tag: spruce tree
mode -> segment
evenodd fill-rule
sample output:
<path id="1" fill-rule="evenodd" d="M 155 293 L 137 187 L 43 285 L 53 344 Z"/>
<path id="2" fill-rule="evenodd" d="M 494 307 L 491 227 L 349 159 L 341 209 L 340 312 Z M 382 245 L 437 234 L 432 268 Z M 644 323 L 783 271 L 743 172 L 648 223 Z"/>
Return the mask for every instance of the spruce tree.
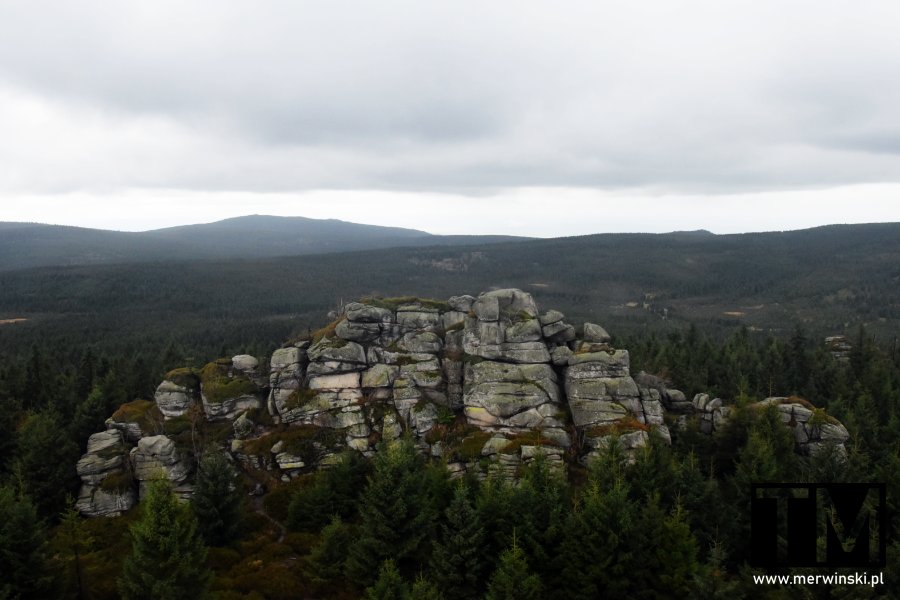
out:
<path id="1" fill-rule="evenodd" d="M 17 497 L 12 487 L 0 487 L 0 560 L 3 575 L 0 579 L 0 598 L 40 599 L 49 597 L 52 580 L 47 562 L 45 528 L 34 506 L 27 497 Z"/>
<path id="2" fill-rule="evenodd" d="M 541 596 L 542 585 L 539 576 L 535 574 L 530 574 L 525 554 L 514 537 L 512 545 L 504 551 L 500 558 L 499 566 L 492 576 L 485 600 L 538 600 Z"/>
<path id="3" fill-rule="evenodd" d="M 197 528 L 197 522 L 188 506 L 180 503 L 173 493 L 170 481 L 159 479 L 149 484 L 146 496 L 141 503 L 142 515 L 130 528 L 133 545 L 131 554 L 126 558 L 122 577 L 118 581 L 119 592 L 125 600 L 138 600 L 148 598 L 167 600 L 192 600 L 204 597 L 212 575 L 204 564 L 207 552 Z"/>
<path id="4" fill-rule="evenodd" d="M 412 587 L 410 595 L 411 600 L 444 600 L 445 597 L 434 583 L 424 577 L 420 574 L 416 579 Z"/>
<path id="5" fill-rule="evenodd" d="M 379 565 L 389 558 L 395 560 L 398 568 L 402 570 L 405 564 L 414 562 L 427 547 L 426 542 L 432 533 L 435 515 L 431 497 L 425 484 L 425 473 L 422 460 L 410 439 L 405 438 L 381 448 L 374 459 L 374 472 L 369 478 L 360 502 L 360 521 L 358 538 L 350 548 L 347 563 L 347 574 L 351 580 L 360 585 L 371 585 Z"/>
<path id="6" fill-rule="evenodd" d="M 312 580 L 317 583 L 324 583 L 338 580 L 342 578 L 347 557 L 347 549 L 353 540 L 353 533 L 349 525 L 343 523 L 339 516 L 334 516 L 330 524 L 321 531 L 321 541 L 312 551 L 309 562 Z"/>
<path id="7" fill-rule="evenodd" d="M 372 587 L 367 588 L 366 593 L 367 600 L 409 600 L 409 587 L 400 574 L 393 560 L 388 559 L 384 562 L 379 570 L 377 579 Z"/>
<path id="8" fill-rule="evenodd" d="M 19 442 L 16 456 L 13 462 L 13 471 L 23 494 L 32 498 L 39 513 L 42 517 L 55 519 L 65 509 L 67 495 L 76 491 L 79 482 L 75 467 L 79 454 L 78 445 L 68 438 L 65 427 L 59 414 L 52 408 L 28 417 L 21 428 L 18 437 Z"/>
<path id="9" fill-rule="evenodd" d="M 66 589 L 70 591 L 70 595 L 80 600 L 85 597 L 85 577 L 83 565 L 83 556 L 92 550 L 94 539 L 90 532 L 84 519 L 75 508 L 74 498 L 68 497 L 67 502 L 67 507 L 61 516 L 55 543 L 57 554 L 64 562 L 66 574 Z"/>
<path id="10" fill-rule="evenodd" d="M 478 515 L 473 506 L 466 488 L 462 485 L 457 485 L 451 503 L 445 512 L 446 522 L 441 524 L 441 540 L 434 545 L 431 561 L 431 569 L 435 583 L 442 589 L 447 600 L 461 600 L 476 597 L 481 587 L 481 577 L 485 547 L 485 534 Z"/>
<path id="11" fill-rule="evenodd" d="M 192 504 L 204 541 L 211 546 L 224 546 L 235 540 L 239 532 L 241 518 L 242 498 L 236 473 L 223 453 L 215 451 L 205 452 L 199 468 Z"/>

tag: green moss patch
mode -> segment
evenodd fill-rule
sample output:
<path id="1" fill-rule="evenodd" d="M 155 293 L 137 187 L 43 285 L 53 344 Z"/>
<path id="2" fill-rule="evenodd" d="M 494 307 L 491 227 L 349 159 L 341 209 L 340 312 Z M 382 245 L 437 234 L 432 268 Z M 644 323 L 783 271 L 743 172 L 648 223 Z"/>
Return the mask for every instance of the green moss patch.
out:
<path id="1" fill-rule="evenodd" d="M 379 297 L 367 297 L 360 300 L 361 303 L 389 310 L 396 312 L 398 308 L 405 305 L 418 304 L 424 308 L 435 309 L 441 312 L 446 312 L 452 309 L 448 302 L 429 298 L 420 298 L 411 296 L 385 298 Z"/>
<path id="2" fill-rule="evenodd" d="M 338 431 L 313 425 L 297 425 L 287 427 L 263 437 L 245 442 L 243 449 L 245 453 L 255 455 L 266 455 L 277 442 L 284 442 L 283 452 L 299 457 L 309 465 L 315 464 L 318 459 L 319 450 L 316 445 L 329 448 L 339 443 L 342 437 Z"/>
<path id="3" fill-rule="evenodd" d="M 165 376 L 165 379 L 174 383 L 182 387 L 196 389 L 199 383 L 199 377 L 200 373 L 194 368 L 178 368 L 168 372 Z"/>
<path id="4" fill-rule="evenodd" d="M 228 399 L 257 394 L 260 389 L 242 373 L 233 371 L 229 377 L 231 359 L 220 359 L 204 366 L 200 373 L 203 394 L 207 402 L 218 404 Z"/>
<path id="5" fill-rule="evenodd" d="M 510 441 L 500 452 L 504 454 L 518 454 L 522 446 L 548 446 L 559 447 L 558 442 L 546 437 L 542 436 L 539 431 L 528 431 L 530 432 L 514 435 Z"/>
<path id="6" fill-rule="evenodd" d="M 492 436 L 490 433 L 479 430 L 470 434 L 461 441 L 457 450 L 457 453 L 461 460 L 466 461 L 472 461 L 480 458 L 482 450 L 487 442 Z"/>
<path id="7" fill-rule="evenodd" d="M 154 431 L 155 425 L 163 421 L 163 416 L 159 410 L 155 402 L 147 400 L 142 400 L 138 399 L 131 402 L 120 405 L 118 409 L 112 414 L 112 420 L 118 423 L 137 423 L 143 432 L 148 433 Z"/>

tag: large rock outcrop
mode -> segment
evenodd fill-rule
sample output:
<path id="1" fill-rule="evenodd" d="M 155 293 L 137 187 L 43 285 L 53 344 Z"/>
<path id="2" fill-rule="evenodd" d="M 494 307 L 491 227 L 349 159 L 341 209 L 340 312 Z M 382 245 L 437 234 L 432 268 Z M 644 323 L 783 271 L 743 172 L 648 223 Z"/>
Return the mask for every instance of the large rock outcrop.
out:
<path id="1" fill-rule="evenodd" d="M 642 372 L 632 377 L 628 350 L 613 347 L 608 331 L 590 322 L 578 330 L 556 309 L 540 312 L 532 296 L 518 289 L 501 289 L 474 296 L 453 296 L 447 302 L 415 298 L 371 299 L 348 304 L 331 324 L 304 340 L 291 342 L 274 352 L 267 363 L 245 354 L 217 360 L 201 368 L 170 371 L 155 393 L 155 402 L 137 400 L 120 407 L 107 423 L 109 431 L 96 434 L 77 468 L 83 482 L 78 507 L 86 515 L 120 514 L 134 503 L 136 490 L 155 477 L 167 477 L 184 499 L 191 494 L 194 466 L 192 429 L 204 418 L 243 468 L 262 470 L 285 481 L 333 463 L 347 449 L 370 455 L 383 443 L 410 434 L 423 454 L 443 460 L 452 475 L 501 473 L 515 478 L 523 466 L 541 457 L 557 469 L 574 460 L 586 463 L 614 442 L 629 456 L 648 443 L 651 435 L 671 440 L 665 412 L 674 413 L 668 422 L 696 418 L 701 430 L 712 434 L 728 420 L 729 408 L 720 400 L 701 393 L 691 402 L 661 379 Z M 827 444 L 842 444 L 848 437 L 844 427 L 798 399 L 775 398 L 765 401 L 777 406 L 786 425 L 792 427 L 800 451 L 811 455 Z"/>

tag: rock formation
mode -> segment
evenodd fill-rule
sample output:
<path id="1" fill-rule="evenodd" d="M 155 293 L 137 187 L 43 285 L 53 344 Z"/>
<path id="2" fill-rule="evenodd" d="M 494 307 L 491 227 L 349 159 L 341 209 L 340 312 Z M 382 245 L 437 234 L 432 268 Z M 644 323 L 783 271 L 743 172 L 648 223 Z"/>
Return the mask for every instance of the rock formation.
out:
<path id="1" fill-rule="evenodd" d="M 729 416 L 721 401 L 699 394 L 692 403 L 657 377 L 641 373 L 632 378 L 628 351 L 610 345 L 611 337 L 602 326 L 586 322 L 580 335 L 558 310 L 539 311 L 531 295 L 516 289 L 503 289 L 472 296 L 454 296 L 446 302 L 414 298 L 372 299 L 348 304 L 334 322 L 305 340 L 288 343 L 270 356 L 267 370 L 259 360 L 244 354 L 215 361 L 200 369 L 178 369 L 169 373 L 156 391 L 154 402 L 138 401 L 122 406 L 107 423 L 109 431 L 92 436 L 93 443 L 78 465 L 84 484 L 78 507 L 86 515 L 116 514 L 134 503 L 133 479 L 141 489 L 151 477 L 168 477 L 182 496 L 191 494 L 192 462 L 184 436 L 160 435 L 175 425 L 186 431 L 194 418 L 226 423 L 232 455 L 247 468 L 268 470 L 285 480 L 334 461 L 346 449 L 370 455 L 384 442 L 409 434 L 424 454 L 443 460 L 453 475 L 471 472 L 480 477 L 496 471 L 514 477 L 521 466 L 541 455 L 554 468 L 564 469 L 567 461 L 587 462 L 615 439 L 627 453 L 648 444 L 651 434 L 670 440 L 664 412 L 693 413 L 703 431 L 711 434 Z M 793 427 L 800 451 L 813 452 L 822 443 L 846 441 L 846 430 L 799 403 L 778 401 L 786 423 Z"/>

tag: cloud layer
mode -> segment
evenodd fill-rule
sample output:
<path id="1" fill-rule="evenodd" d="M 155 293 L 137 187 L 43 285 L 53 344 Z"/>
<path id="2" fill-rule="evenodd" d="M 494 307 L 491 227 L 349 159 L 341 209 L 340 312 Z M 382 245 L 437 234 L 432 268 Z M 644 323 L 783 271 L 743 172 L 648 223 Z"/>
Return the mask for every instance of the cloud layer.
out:
<path id="1" fill-rule="evenodd" d="M 105 194 L 122 190 L 181 190 L 188 192 L 300 193 L 324 189 L 443 193 L 490 198 L 517 189 L 583 188 L 607 192 L 642 190 L 661 195 L 723 195 L 900 181 L 900 38 L 896 34 L 900 5 L 892 1 L 845 2 L 489 2 L 174 2 L 132 3 L 90 1 L 5 3 L 0 11 L 0 193 L 8 199 L 32 195 Z"/>

